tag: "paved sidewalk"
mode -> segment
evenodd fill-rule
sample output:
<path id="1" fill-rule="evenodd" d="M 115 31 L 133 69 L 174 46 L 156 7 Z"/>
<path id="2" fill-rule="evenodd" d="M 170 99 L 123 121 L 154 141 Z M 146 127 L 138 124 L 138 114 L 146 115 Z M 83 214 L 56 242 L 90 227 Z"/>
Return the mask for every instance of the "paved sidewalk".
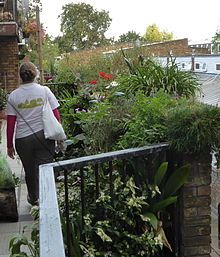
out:
<path id="1" fill-rule="evenodd" d="M 5 136 L 6 128 L 6 124 L 3 120 L 1 129 L 2 137 L 0 145 L 0 151 L 7 159 L 9 165 L 15 175 L 20 178 L 21 184 L 17 189 L 16 187 L 16 192 L 18 211 L 19 218 L 18 222 L 6 222 L 0 221 L 0 257 L 9 257 L 10 253 L 8 248 L 10 239 L 14 236 L 18 234 L 22 234 L 25 226 L 25 234 L 29 239 L 30 237 L 31 226 L 33 222 L 30 214 L 29 214 L 31 206 L 27 202 L 26 197 L 27 199 L 27 194 L 26 185 L 24 179 L 24 175 L 23 168 L 19 159 L 13 160 L 7 157 L 6 150 L 6 134 Z M 28 249 L 22 248 L 23 251 L 27 251 Z"/>

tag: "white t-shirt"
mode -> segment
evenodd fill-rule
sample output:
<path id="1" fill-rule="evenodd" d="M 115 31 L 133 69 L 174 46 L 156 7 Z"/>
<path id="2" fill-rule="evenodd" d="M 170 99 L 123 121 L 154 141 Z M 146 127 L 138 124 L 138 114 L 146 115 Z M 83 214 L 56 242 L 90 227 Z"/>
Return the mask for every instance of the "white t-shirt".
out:
<path id="1" fill-rule="evenodd" d="M 16 116 L 16 129 L 15 138 L 20 138 L 28 136 L 41 130 L 43 130 L 42 113 L 42 109 L 47 96 L 52 109 L 53 110 L 59 107 L 59 103 L 54 95 L 48 87 L 39 85 L 39 84 L 33 82 L 31 83 L 23 84 L 18 88 L 11 92 L 8 98 L 7 109 L 6 108 L 7 115 L 12 115 Z"/>

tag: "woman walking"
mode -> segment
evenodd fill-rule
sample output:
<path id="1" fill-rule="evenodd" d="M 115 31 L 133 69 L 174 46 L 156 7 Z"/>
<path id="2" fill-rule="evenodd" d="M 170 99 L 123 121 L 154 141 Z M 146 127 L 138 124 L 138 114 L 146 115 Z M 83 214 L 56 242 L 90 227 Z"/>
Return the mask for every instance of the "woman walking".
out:
<path id="1" fill-rule="evenodd" d="M 39 165 L 52 162 L 55 150 L 55 140 L 45 139 L 43 130 L 42 111 L 44 104 L 47 98 L 49 102 L 54 114 L 58 121 L 60 121 L 60 115 L 58 110 L 59 104 L 56 98 L 49 88 L 36 83 L 36 79 L 38 71 L 34 64 L 30 62 L 26 62 L 20 65 L 19 73 L 21 80 L 21 85 L 9 94 L 6 111 L 7 117 L 7 152 L 9 157 L 14 159 L 15 153 L 15 149 L 19 156 L 23 165 L 25 173 L 25 177 L 28 193 L 27 199 L 29 203 L 33 205 L 38 204 L 39 192 Z M 15 147 L 13 146 L 15 141 Z"/>

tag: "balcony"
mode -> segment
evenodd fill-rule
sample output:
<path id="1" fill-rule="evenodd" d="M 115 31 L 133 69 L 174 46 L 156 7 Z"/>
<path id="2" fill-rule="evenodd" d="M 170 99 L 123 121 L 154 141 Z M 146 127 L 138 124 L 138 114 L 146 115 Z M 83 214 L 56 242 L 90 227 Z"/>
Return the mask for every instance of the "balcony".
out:
<path id="1" fill-rule="evenodd" d="M 9 22 L 0 22 L 0 37 L 19 37 L 19 31 L 17 23 L 13 21 Z"/>
<path id="2" fill-rule="evenodd" d="M 0 21 L 17 21 L 18 15 L 17 1 L 15 0 L 0 0 L 0 9 L 1 7 Z"/>
<path id="3" fill-rule="evenodd" d="M 15 0 L 0 0 L 0 40 L 3 41 L 8 39 L 8 37 L 16 37 L 20 40 L 19 41 L 21 40 L 21 36 L 20 29 L 18 23 L 18 14 L 17 1 Z"/>

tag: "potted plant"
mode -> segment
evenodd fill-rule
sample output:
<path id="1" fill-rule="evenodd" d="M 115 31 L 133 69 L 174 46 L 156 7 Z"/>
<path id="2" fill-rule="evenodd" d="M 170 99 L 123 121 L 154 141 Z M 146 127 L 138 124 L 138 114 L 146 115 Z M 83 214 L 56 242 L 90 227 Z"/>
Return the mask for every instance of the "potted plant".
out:
<path id="1" fill-rule="evenodd" d="M 3 155 L 0 154 L 0 220 L 4 220 L 17 221 L 18 219 L 17 203 L 16 199 L 15 188 L 15 180 L 13 176 L 12 172 L 6 160 Z"/>

